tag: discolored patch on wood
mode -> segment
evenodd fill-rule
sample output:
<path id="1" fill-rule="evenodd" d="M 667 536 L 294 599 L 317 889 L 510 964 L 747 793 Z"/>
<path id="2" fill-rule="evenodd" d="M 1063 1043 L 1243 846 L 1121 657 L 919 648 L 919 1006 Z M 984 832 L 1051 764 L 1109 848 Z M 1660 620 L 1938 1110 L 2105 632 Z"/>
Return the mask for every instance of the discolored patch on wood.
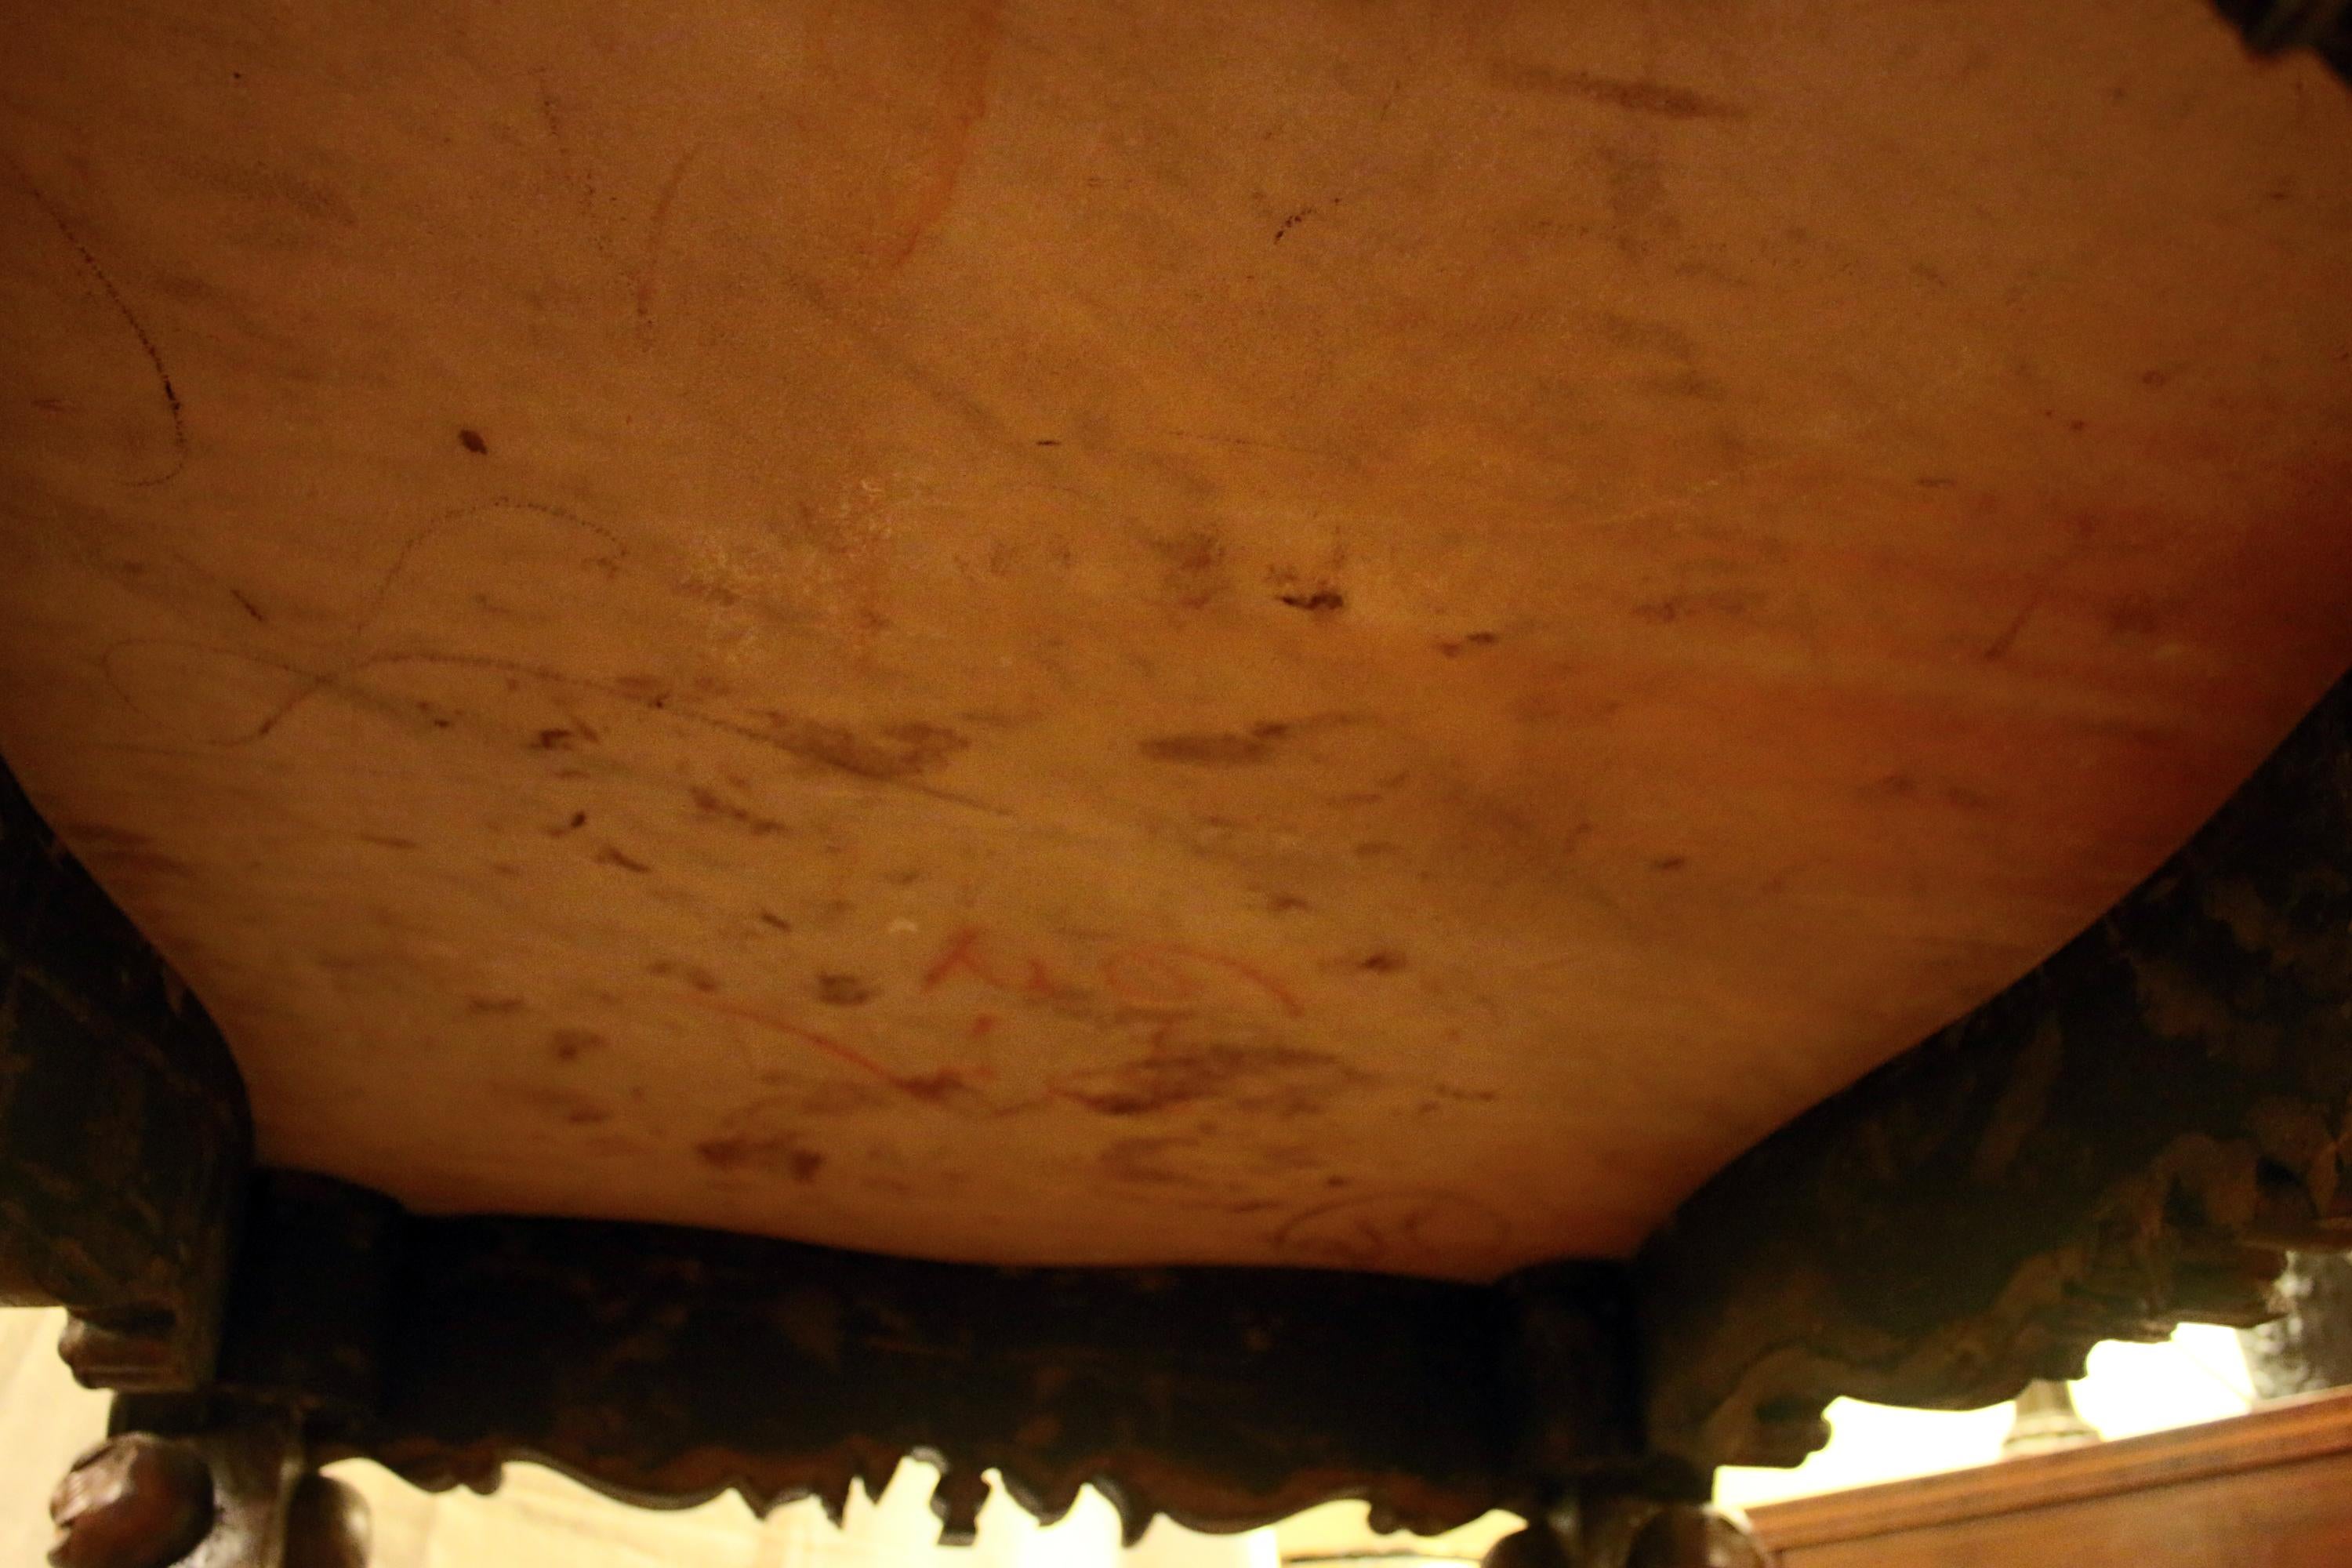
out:
<path id="1" fill-rule="evenodd" d="M 826 1163 L 824 1155 L 785 1135 L 735 1135 L 705 1141 L 695 1145 L 696 1155 L 703 1163 L 721 1172 L 787 1176 L 797 1183 L 813 1182 Z"/>
<path id="2" fill-rule="evenodd" d="M 1738 105 L 1683 87 L 1644 79 L 1611 78 L 1579 69 L 1566 69 L 1529 61 L 1499 62 L 1490 73 L 1496 84 L 1513 90 L 1559 98 L 1580 100 L 1632 113 L 1674 121 L 1739 121 L 1748 118 L 1748 110 Z"/>
<path id="3" fill-rule="evenodd" d="M 818 1000 L 827 1005 L 840 1006 L 856 1006 L 872 1000 L 877 993 L 875 986 L 858 975 L 844 973 L 825 972 L 817 976 L 815 989 Z"/>
<path id="4" fill-rule="evenodd" d="M 1213 767 L 1248 765 L 1271 760 L 1281 747 L 1312 731 L 1325 730 L 1358 721 L 1347 714 L 1323 714 L 1302 720 L 1271 720 L 1259 721 L 1243 731 L 1175 734 L 1147 739 L 1139 745 L 1142 753 L 1152 760 Z"/>
<path id="5" fill-rule="evenodd" d="M 572 1064 L 592 1054 L 606 1049 L 610 1044 L 604 1036 L 594 1031 L 582 1028 L 562 1028 L 551 1032 L 548 1037 L 549 1055 L 561 1063 Z"/>
<path id="6" fill-rule="evenodd" d="M 831 723 L 775 710 L 761 713 L 766 737 L 782 750 L 815 763 L 866 778 L 888 781 L 912 778 L 935 771 L 970 745 L 969 739 L 952 729 L 922 721 L 908 721 L 866 728 Z"/>
<path id="7" fill-rule="evenodd" d="M 617 1113 L 613 1104 L 600 1097 L 572 1089 L 521 1079 L 499 1079 L 486 1086 L 491 1093 L 525 1108 L 539 1116 L 566 1127 L 583 1128 L 601 1125 L 613 1120 Z"/>
<path id="8" fill-rule="evenodd" d="M 1325 1109 L 1333 1099 L 1368 1084 L 1369 1076 L 1328 1052 L 1272 1045 L 1210 1044 L 1158 1048 L 1145 1058 L 1117 1067 L 1065 1077 L 1053 1084 L 1054 1095 L 1100 1115 L 1116 1118 L 1144 1116 L 1208 1100 L 1252 1113 L 1281 1118 L 1311 1116 Z"/>
<path id="9" fill-rule="evenodd" d="M 1164 736 L 1146 740 L 1139 746 L 1143 754 L 1156 761 L 1214 767 L 1246 765 L 1263 762 L 1270 756 L 1278 735 L 1250 734 L 1202 733 Z"/>

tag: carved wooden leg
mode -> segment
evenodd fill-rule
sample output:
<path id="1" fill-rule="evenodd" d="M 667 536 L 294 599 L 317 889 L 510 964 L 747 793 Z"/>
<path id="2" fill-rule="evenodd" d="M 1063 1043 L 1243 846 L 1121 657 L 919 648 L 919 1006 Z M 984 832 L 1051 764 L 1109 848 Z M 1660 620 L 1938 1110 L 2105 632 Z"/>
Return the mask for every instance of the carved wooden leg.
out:
<path id="1" fill-rule="evenodd" d="M 144 1434 L 132 1434 L 112 1438 L 81 1455 L 56 1489 L 49 1509 L 58 1531 L 47 1556 L 56 1568 L 158 1568 L 182 1560 L 210 1531 L 214 1516 L 214 1488 L 210 1466 L 195 1446 Z"/>
<path id="2" fill-rule="evenodd" d="M 364 1501 L 346 1484 L 310 1471 L 298 1418 L 265 1405 L 207 1411 L 191 1426 L 173 1420 L 172 1436 L 143 1431 L 121 1432 L 79 1460 L 52 1498 L 51 1513 L 59 1529 L 49 1559 L 60 1568 L 365 1568 L 370 1525 Z M 118 1404 L 117 1425 L 172 1411 L 152 1403 L 124 1401 Z"/>

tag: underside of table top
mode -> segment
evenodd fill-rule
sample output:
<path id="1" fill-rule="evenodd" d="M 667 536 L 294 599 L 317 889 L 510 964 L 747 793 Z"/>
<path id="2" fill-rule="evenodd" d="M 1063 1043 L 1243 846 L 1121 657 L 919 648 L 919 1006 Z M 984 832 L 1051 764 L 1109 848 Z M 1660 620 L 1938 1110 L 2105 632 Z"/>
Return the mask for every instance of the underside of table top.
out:
<path id="1" fill-rule="evenodd" d="M 1482 1279 L 1539 1258 L 1625 1253 L 1700 1181 L 1768 1131 L 1992 994 L 2095 917 L 2183 840 L 2352 658 L 2352 101 L 2314 65 L 2254 66 L 2197 5 L 1968 4 L 1874 11 L 1660 7 L 942 6 L 118 7 L 0 15 L 0 748 L 46 814 L 220 1020 L 249 1086 L 264 1159 L 356 1179 L 423 1208 L 669 1220 L 927 1258 L 1037 1263 L 1284 1263 Z"/>

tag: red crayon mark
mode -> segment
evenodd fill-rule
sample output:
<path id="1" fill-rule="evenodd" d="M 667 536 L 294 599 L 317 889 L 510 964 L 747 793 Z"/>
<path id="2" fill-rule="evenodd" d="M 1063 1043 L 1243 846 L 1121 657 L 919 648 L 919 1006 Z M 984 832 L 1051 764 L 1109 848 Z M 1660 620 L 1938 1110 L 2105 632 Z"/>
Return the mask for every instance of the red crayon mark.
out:
<path id="1" fill-rule="evenodd" d="M 927 992 L 936 989 L 946 978 L 960 968 L 971 968 L 974 973 L 983 975 L 972 955 L 982 935 L 978 928 L 967 927 L 958 931 L 950 940 L 947 947 L 926 973 L 920 987 Z"/>
<path id="2" fill-rule="evenodd" d="M 754 1022 L 804 1043 L 833 1059 L 895 1087 L 900 1087 L 900 1080 L 884 1066 L 840 1041 L 782 1018 L 760 1008 L 704 994 L 694 994 L 686 998 L 707 1009 Z"/>
<path id="3" fill-rule="evenodd" d="M 834 1060 L 856 1070 L 911 1098 L 934 1104 L 957 1093 L 971 1090 L 974 1082 L 992 1079 L 992 1068 L 945 1066 L 924 1074 L 900 1075 L 843 1042 L 760 1008 L 704 994 L 687 994 L 683 998 L 710 1010 L 759 1024 L 807 1045 Z"/>
<path id="4" fill-rule="evenodd" d="M 1064 989 L 1042 962 L 1033 956 L 1023 959 L 1026 973 L 1019 983 L 1007 979 L 1002 971 L 991 964 L 982 950 L 985 935 L 979 927 L 967 927 L 958 931 L 924 975 L 921 989 L 930 992 L 957 973 L 964 973 L 979 983 L 1000 991 L 1040 996 L 1052 995 Z"/>
<path id="5" fill-rule="evenodd" d="M 1199 981 L 1182 969 L 1185 962 L 1210 966 L 1243 979 L 1259 989 L 1286 1015 L 1298 1017 L 1305 1010 L 1296 994 L 1285 984 L 1252 964 L 1228 955 L 1174 943 L 1143 943 L 1108 955 L 1103 965 L 1105 982 L 1116 993 L 1146 1005 L 1172 1005 L 1191 1002 L 1199 993 Z M 1148 971 L 1160 984 L 1159 994 L 1153 994 L 1150 984 L 1138 985 L 1138 970 Z"/>

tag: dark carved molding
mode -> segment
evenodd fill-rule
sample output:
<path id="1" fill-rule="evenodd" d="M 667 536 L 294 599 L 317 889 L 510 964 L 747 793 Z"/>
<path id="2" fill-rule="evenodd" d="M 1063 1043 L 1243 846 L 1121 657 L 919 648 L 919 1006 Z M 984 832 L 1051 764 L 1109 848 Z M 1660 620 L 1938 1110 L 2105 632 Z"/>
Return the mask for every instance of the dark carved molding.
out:
<path id="1" fill-rule="evenodd" d="M 236 1207 L 249 1163 L 251 1138 L 242 1079 L 210 1018 L 85 870 L 62 849 L 5 766 L 0 767 L 0 1303 L 66 1305 L 76 1314 L 66 1353 L 84 1381 L 119 1388 L 195 1388 L 211 1374 Z"/>
<path id="2" fill-rule="evenodd" d="M 837 1517 L 855 1481 L 877 1493 L 905 1455 L 928 1457 L 945 1470 L 936 1504 L 950 1539 L 968 1532 L 993 1468 L 1023 1507 L 1051 1520 L 1093 1483 L 1118 1507 L 1132 1537 L 1160 1513 L 1208 1531 L 1249 1529 L 1333 1498 L 1367 1498 L 1383 1524 L 1434 1532 L 1500 1507 L 1534 1511 L 1574 1484 L 1628 1470 L 1637 1458 L 1622 1265 L 1538 1270 L 1500 1288 L 1279 1268 L 1016 1269 L 912 1261 L 697 1230 L 611 1223 L 388 1216 L 382 1198 L 320 1177 L 267 1177 L 254 1209 L 255 1250 L 269 1269 L 377 1280 L 381 1300 L 240 1320 L 222 1376 L 240 1395 L 306 1404 L 322 1453 L 367 1453 L 422 1487 L 494 1486 L 504 1462 L 530 1458 L 642 1506 L 688 1506 L 731 1488 L 759 1510 L 814 1495 Z M 370 1236 L 373 1257 L 352 1256 L 351 1236 Z"/>
<path id="3" fill-rule="evenodd" d="M 1821 1440 L 1820 1412 L 1839 1394 L 1898 1405 L 1965 1408 L 2012 1396 L 2031 1378 L 2076 1375 L 2087 1349 L 2101 1339 L 2160 1337 L 2186 1320 L 2241 1324 L 2263 1318 L 2280 1248 L 2352 1245 L 2352 1197 L 2341 1177 L 2352 1118 L 2352 679 L 2338 685 L 2192 842 L 2097 924 L 1991 1003 L 1766 1141 L 1711 1181 L 1645 1247 L 1638 1265 L 1647 1348 L 1647 1441 L 1697 1470 L 1724 1463 L 1791 1464 Z"/>

